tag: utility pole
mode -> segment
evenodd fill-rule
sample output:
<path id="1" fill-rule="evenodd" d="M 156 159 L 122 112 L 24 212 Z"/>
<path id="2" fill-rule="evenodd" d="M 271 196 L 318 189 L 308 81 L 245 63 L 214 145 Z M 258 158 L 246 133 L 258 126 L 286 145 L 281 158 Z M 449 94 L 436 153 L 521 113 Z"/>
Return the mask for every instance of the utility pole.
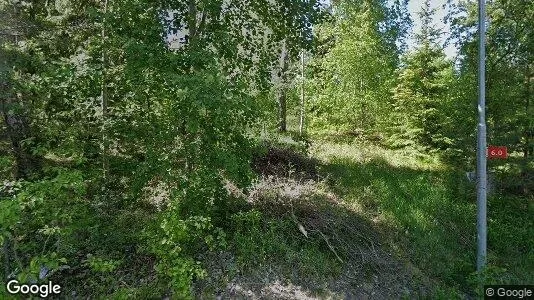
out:
<path id="1" fill-rule="evenodd" d="M 477 176 L 478 180 L 477 189 L 477 272 L 483 271 L 486 265 L 487 247 L 487 172 L 486 143 L 485 97 L 485 9 L 485 0 L 478 0 L 479 8 L 478 12 L 479 16 L 478 24 L 479 38 L 479 61 L 478 76 L 479 90 L 478 109 L 479 119 L 477 135 L 478 140 L 477 145 Z"/>

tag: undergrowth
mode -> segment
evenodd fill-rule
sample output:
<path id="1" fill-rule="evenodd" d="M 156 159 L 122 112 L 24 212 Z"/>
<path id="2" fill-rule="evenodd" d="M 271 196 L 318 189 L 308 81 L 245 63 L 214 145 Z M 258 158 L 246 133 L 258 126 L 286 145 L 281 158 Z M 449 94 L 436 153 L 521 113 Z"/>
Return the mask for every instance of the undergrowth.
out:
<path id="1" fill-rule="evenodd" d="M 7 245 L 14 250 L 23 246 L 33 250 L 16 259 L 18 276 L 37 279 L 44 268 L 49 270 L 48 278 L 63 285 L 72 298 L 103 294 L 115 299 L 179 296 L 171 286 L 199 298 L 251 296 L 251 292 L 264 297 L 281 298 L 265 287 L 295 285 L 311 296 L 322 298 L 365 297 L 369 295 L 378 298 L 462 298 L 480 295 L 478 287 L 483 284 L 527 284 L 534 281 L 533 224 L 533 198 L 514 187 L 507 188 L 507 181 L 499 182 L 488 202 L 488 269 L 482 274 L 475 274 L 476 228 L 476 197 L 474 185 L 468 181 L 462 168 L 444 163 L 435 155 L 408 149 L 386 149 L 370 141 L 355 138 L 351 140 L 315 138 L 313 144 L 308 137 L 296 141 L 288 135 L 260 141 L 251 166 L 259 176 L 249 188 L 237 187 L 229 179 L 223 189 L 217 182 L 217 195 L 226 199 L 224 210 L 215 211 L 208 217 L 197 216 L 182 218 L 177 213 L 181 209 L 165 210 L 173 202 L 165 201 L 169 196 L 164 185 L 154 185 L 149 194 L 151 203 L 140 201 L 119 208 L 118 204 L 85 200 L 86 186 L 80 174 L 59 168 L 51 170 L 49 178 L 38 183 L 4 183 L 2 193 L 13 200 L 3 202 L 2 216 L 5 236 L 19 236 L 18 245 Z M 512 176 L 501 165 L 498 180 Z M 34 233 L 34 240 L 27 240 L 26 232 Z M 58 207 L 70 207 L 56 212 L 47 211 Z"/>
<path id="2" fill-rule="evenodd" d="M 390 245 L 400 256 L 405 258 L 438 283 L 435 289 L 436 296 L 443 293 L 444 287 L 448 294 L 477 294 L 481 283 L 525 284 L 534 280 L 533 226 L 531 216 L 534 208 L 532 197 L 506 194 L 504 189 L 500 189 L 488 198 L 488 269 L 481 275 L 475 275 L 476 227 L 476 197 L 474 184 L 468 182 L 462 168 L 443 164 L 435 156 L 404 150 L 388 150 L 367 143 L 333 143 L 322 140 L 312 149 L 313 155 L 321 159 L 324 166 L 322 172 L 333 175 L 328 182 L 346 203 L 351 204 L 369 218 L 374 219 L 388 236 Z"/>

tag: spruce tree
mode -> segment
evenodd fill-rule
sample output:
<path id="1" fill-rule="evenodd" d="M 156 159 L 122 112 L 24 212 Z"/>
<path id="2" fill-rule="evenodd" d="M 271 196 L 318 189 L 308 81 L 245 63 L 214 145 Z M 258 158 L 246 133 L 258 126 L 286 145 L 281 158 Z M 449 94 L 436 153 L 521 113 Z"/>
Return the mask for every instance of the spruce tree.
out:
<path id="1" fill-rule="evenodd" d="M 397 130 L 395 138 L 399 138 L 405 144 L 417 144 L 424 147 L 437 148 L 446 148 L 447 144 L 441 131 L 444 120 L 440 110 L 444 102 L 449 81 L 452 77 L 452 65 L 447 59 L 439 42 L 441 30 L 432 23 L 436 10 L 430 6 L 430 0 L 425 0 L 422 9 L 418 14 L 421 21 L 421 31 L 415 35 L 417 46 L 403 58 L 403 66 L 399 73 L 398 83 L 394 90 L 394 105 L 397 117 Z"/>

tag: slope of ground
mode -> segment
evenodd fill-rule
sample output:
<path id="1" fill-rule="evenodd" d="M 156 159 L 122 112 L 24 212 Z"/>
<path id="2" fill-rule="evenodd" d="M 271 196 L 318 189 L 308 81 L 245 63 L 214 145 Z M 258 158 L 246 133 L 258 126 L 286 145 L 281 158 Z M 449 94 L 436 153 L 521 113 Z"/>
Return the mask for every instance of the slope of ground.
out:
<path id="1" fill-rule="evenodd" d="M 475 184 L 468 181 L 461 167 L 452 168 L 439 162 L 435 157 L 405 150 L 388 150 L 369 144 L 317 143 L 312 152 L 325 163 L 324 173 L 332 174 L 332 187 L 347 203 L 351 203 L 367 218 L 380 220 L 391 247 L 397 250 L 397 255 L 406 258 L 431 278 L 452 289 L 444 291 L 449 294 L 455 290 L 471 294 L 476 293 L 477 282 L 509 284 L 528 283 L 534 280 L 533 226 L 534 196 L 526 194 L 519 196 L 506 193 L 506 183 L 496 182 L 495 192 L 488 197 L 488 271 L 480 277 L 474 274 L 476 243 L 476 205 Z M 490 164 L 490 172 L 495 168 Z"/>
<path id="2" fill-rule="evenodd" d="M 204 259 L 208 264 L 211 278 L 199 285 L 198 290 L 206 290 L 211 283 L 216 290 L 217 284 L 227 286 L 217 292 L 224 298 L 275 299 L 310 299 L 321 298 L 342 299 L 346 298 L 369 299 L 399 298 L 403 296 L 428 295 L 429 284 L 419 271 L 397 258 L 385 243 L 379 228 L 346 205 L 334 193 L 330 192 L 325 180 L 321 181 L 269 176 L 261 179 L 249 193 L 250 210 L 234 217 L 235 255 L 225 252 L 210 255 Z"/>
<path id="3" fill-rule="evenodd" d="M 321 140 L 315 143 L 310 150 L 312 160 L 304 158 L 287 150 L 269 150 L 259 162 L 259 170 L 266 166 L 267 173 L 246 193 L 248 208 L 233 216 L 233 242 L 227 251 L 209 254 L 203 259 L 211 275 L 196 283 L 197 298 L 211 298 L 215 294 L 224 298 L 279 299 L 374 299 L 428 297 L 463 298 L 472 293 L 478 277 L 474 276 L 475 244 L 475 213 L 474 188 L 462 174 L 443 165 L 434 157 L 413 151 L 389 150 L 370 144 L 353 141 L 344 143 Z M 532 211 L 532 199 L 495 196 L 490 201 L 490 267 L 484 281 L 498 283 L 527 283 L 533 279 L 532 240 L 532 221 L 527 217 Z M 510 237 L 506 242 L 499 242 L 502 235 Z"/>

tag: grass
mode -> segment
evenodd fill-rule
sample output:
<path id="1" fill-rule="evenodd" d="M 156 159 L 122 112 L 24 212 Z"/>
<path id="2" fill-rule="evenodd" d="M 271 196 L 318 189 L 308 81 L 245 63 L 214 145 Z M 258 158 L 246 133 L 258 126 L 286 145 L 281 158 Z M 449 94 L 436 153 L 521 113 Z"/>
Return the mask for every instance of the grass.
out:
<path id="1" fill-rule="evenodd" d="M 507 178 L 506 184 L 516 184 L 511 188 L 500 189 L 488 199 L 488 270 L 481 276 L 475 276 L 476 226 L 476 203 L 475 186 L 467 181 L 464 172 L 441 162 L 436 156 L 412 150 L 391 150 L 360 140 L 315 138 L 309 149 L 311 158 L 294 153 L 308 150 L 307 139 L 296 143 L 292 137 L 277 138 L 272 149 L 263 153 L 263 160 L 256 161 L 257 170 L 267 173 L 247 194 L 249 198 L 232 208 L 232 216 L 224 225 L 228 244 L 226 248 L 212 250 L 202 249 L 196 258 L 202 261 L 209 277 L 195 281 L 196 298 L 212 298 L 216 294 L 236 298 L 225 290 L 230 285 L 237 284 L 267 298 L 284 298 L 279 294 L 263 294 L 265 287 L 302 293 L 321 298 L 421 298 L 428 297 L 441 299 L 460 298 L 477 294 L 478 283 L 526 284 L 534 282 L 533 197 L 519 193 L 524 187 L 512 179 L 519 173 L 512 163 L 493 162 L 500 178 Z M 85 287 L 78 296 L 85 296 L 85 291 L 118 299 L 148 298 L 169 293 L 164 281 L 159 282 L 153 268 L 156 258 L 131 245 L 143 244 L 135 233 L 153 222 L 149 211 L 127 207 L 114 222 L 109 215 L 100 213 L 90 218 L 80 231 L 79 244 L 87 243 L 84 252 L 95 254 L 101 267 L 82 266 L 66 272 L 61 279 L 66 288 Z M 9 171 L 6 162 L 0 159 L 0 173 Z M 106 252 L 99 252 L 101 245 L 106 245 Z"/>
<path id="2" fill-rule="evenodd" d="M 289 197 L 283 195 L 283 188 L 290 188 L 292 184 L 299 185 L 294 181 L 283 181 L 272 182 L 265 180 L 260 183 L 261 187 L 255 189 L 265 189 L 251 193 L 256 199 L 241 211 L 233 214 L 227 228 L 230 235 L 229 255 L 222 253 L 214 253 L 203 260 L 209 271 L 209 277 L 197 283 L 196 289 L 202 297 L 210 298 L 232 281 L 237 281 L 246 288 L 254 291 L 259 294 L 262 288 L 277 282 L 297 284 L 304 287 L 315 296 L 319 297 L 328 293 L 326 284 L 330 279 L 340 275 L 342 266 L 322 238 L 310 231 L 307 236 L 300 232 L 296 222 L 301 222 L 310 230 L 297 198 L 310 196 L 299 194 Z M 224 296 L 233 297 L 229 293 Z M 276 297 L 275 293 L 269 297 Z"/>
<path id="3" fill-rule="evenodd" d="M 443 288 L 462 293 L 473 293 L 475 278 L 473 273 L 475 269 L 476 233 L 476 197 L 473 186 L 466 181 L 463 173 L 440 163 L 435 157 L 411 151 L 387 150 L 374 145 L 360 142 L 346 143 L 335 143 L 323 140 L 316 143 L 312 150 L 313 155 L 321 160 L 324 166 L 321 173 L 329 175 L 329 183 L 342 199 L 364 215 L 378 223 L 388 237 L 389 243 L 396 252 L 437 282 L 436 292 Z M 533 211 L 532 198 L 496 194 L 488 200 L 488 257 L 489 269 L 485 283 L 526 283 L 534 281 L 534 251 L 532 217 Z"/>
<path id="4" fill-rule="evenodd" d="M 273 155 L 279 152 L 266 152 L 259 171 L 268 173 L 248 192 L 248 205 L 233 215 L 226 231 L 230 233 L 229 255 L 219 253 L 204 259 L 209 276 L 197 283 L 196 291 L 206 291 L 199 297 L 220 293 L 224 296 L 235 297 L 223 289 L 236 282 L 262 296 L 265 288 L 284 282 L 302 288 L 315 297 L 346 298 L 359 298 L 371 295 L 380 298 L 395 298 L 406 296 L 428 295 L 427 284 L 418 271 L 406 267 L 405 262 L 397 260 L 397 255 L 390 255 L 393 251 L 384 241 L 381 233 L 372 219 L 358 210 L 349 196 L 349 191 L 358 191 L 360 186 L 351 184 L 352 174 L 343 174 L 344 167 L 352 167 L 348 162 L 343 162 L 337 174 L 331 169 L 334 165 L 327 163 L 321 173 L 331 179 L 317 178 L 317 172 L 310 166 L 318 161 L 304 158 L 288 150 L 281 155 Z M 338 178 L 346 183 L 347 190 L 341 191 L 329 184 Z M 294 165 L 295 171 L 277 167 L 278 163 Z M 267 297 L 280 298 L 281 294 L 268 294 Z M 305 163 L 306 168 L 297 165 Z"/>
<path id="5" fill-rule="evenodd" d="M 277 270 L 277 276 L 296 282 L 308 281 L 310 284 L 320 282 L 331 276 L 335 276 L 340 273 L 341 268 L 334 255 L 332 255 L 320 239 L 314 238 L 309 240 L 297 231 L 297 227 L 291 218 L 274 218 L 259 214 L 264 219 L 260 226 L 248 226 L 238 225 L 235 235 L 235 242 L 240 246 L 236 248 L 239 267 L 248 272 L 258 268 L 288 265 L 292 268 L 281 268 Z M 320 292 L 319 288 L 316 292 Z"/>

